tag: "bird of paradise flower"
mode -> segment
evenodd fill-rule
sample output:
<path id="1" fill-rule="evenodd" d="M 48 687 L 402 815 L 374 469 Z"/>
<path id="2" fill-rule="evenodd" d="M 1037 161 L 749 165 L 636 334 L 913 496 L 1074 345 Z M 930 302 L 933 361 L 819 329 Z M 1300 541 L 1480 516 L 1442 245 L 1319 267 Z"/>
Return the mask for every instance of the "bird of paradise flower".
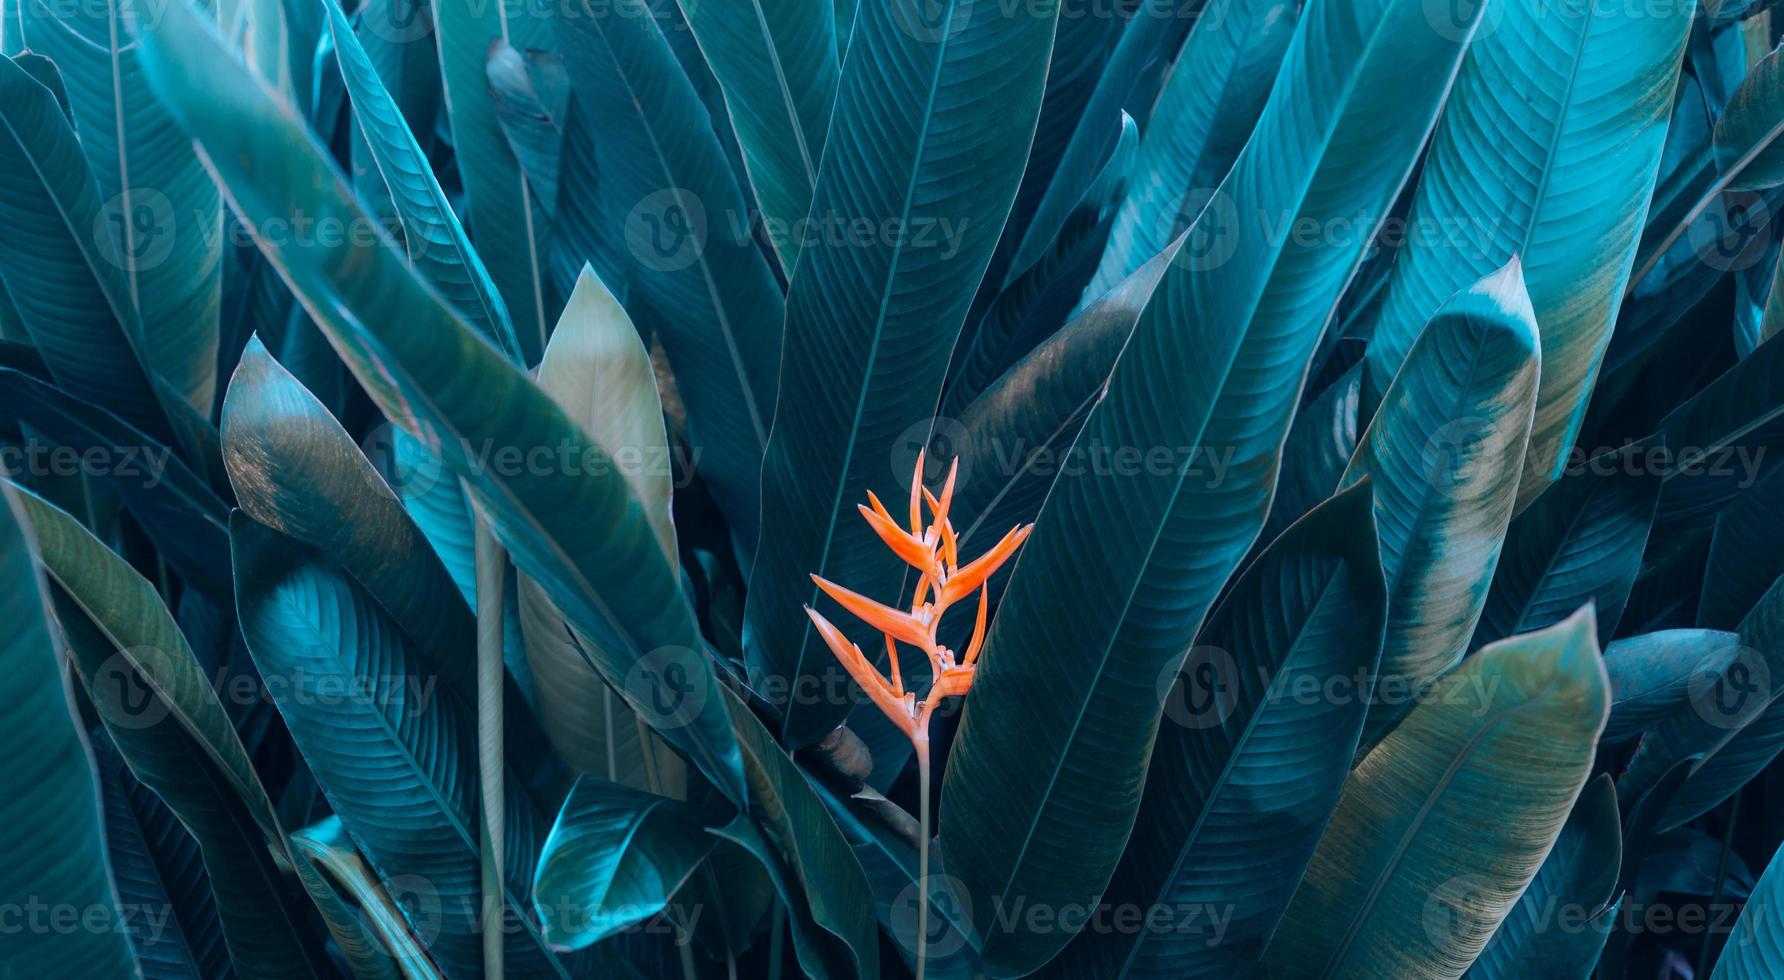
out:
<path id="1" fill-rule="evenodd" d="M 951 465 L 939 497 L 923 486 L 924 455 L 919 453 L 911 483 L 908 530 L 898 524 L 877 496 L 868 491 L 869 504 L 857 507 L 879 538 L 919 575 L 908 610 L 893 608 L 813 574 L 813 582 L 843 608 L 883 634 L 890 676 L 882 674 L 856 644 L 810 605 L 804 608 L 824 641 L 869 699 L 913 742 L 919 774 L 920 841 L 918 878 L 917 979 L 923 979 L 927 944 L 930 773 L 929 722 L 936 708 L 944 698 L 968 694 L 986 635 L 989 579 L 1022 545 L 1033 525 L 1016 525 L 984 555 L 963 566 L 959 564 L 958 537 L 948 515 L 958 475 L 958 458 Z M 977 591 L 978 599 L 975 625 L 965 652 L 959 655 L 939 642 L 939 629 L 945 612 Z M 899 642 L 919 649 L 930 661 L 932 683 L 921 699 L 903 685 L 897 647 Z M 929 506 L 929 522 L 923 522 L 923 504 Z"/>

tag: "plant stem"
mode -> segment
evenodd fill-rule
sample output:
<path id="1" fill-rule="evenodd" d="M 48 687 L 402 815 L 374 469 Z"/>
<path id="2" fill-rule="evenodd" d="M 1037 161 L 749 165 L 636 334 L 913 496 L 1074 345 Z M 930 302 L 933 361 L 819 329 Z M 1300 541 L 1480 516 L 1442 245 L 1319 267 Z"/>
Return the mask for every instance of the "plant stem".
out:
<path id="1" fill-rule="evenodd" d="M 915 980 L 924 980 L 926 967 L 929 899 L 930 793 L 931 771 L 929 745 L 925 732 L 913 738 L 919 775 L 919 840 L 917 945 Z"/>
<path id="2" fill-rule="evenodd" d="M 506 555 L 486 521 L 479 514 L 475 520 L 474 543 L 476 584 L 477 654 L 476 668 L 478 755 L 482 811 L 481 884 L 483 904 L 482 934 L 486 980 L 500 980 L 503 976 L 503 872 L 504 808 L 503 700 L 504 578 Z"/>

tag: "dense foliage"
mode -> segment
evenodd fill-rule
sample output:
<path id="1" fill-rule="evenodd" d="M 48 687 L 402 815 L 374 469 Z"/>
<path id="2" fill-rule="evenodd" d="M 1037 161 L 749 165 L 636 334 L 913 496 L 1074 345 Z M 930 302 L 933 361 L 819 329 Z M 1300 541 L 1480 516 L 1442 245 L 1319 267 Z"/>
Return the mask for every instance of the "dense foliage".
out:
<path id="1" fill-rule="evenodd" d="M 364 0 L 0 0 L 0 599 L 8 632 L 0 647 L 0 976 L 84 978 L 873 977 L 1770 978 L 1784 976 L 1784 763 L 1784 234 L 1784 72 L 1770 0 Z"/>

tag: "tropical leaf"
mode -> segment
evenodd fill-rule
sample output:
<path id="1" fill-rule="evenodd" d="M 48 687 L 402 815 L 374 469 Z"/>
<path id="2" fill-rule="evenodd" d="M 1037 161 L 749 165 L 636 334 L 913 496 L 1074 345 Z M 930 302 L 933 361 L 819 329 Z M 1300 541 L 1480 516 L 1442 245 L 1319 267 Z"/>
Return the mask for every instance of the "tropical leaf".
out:
<path id="1" fill-rule="evenodd" d="M 680 383 L 691 434 L 710 485 L 745 556 L 753 552 L 760 512 L 760 465 L 772 420 L 780 359 L 783 300 L 767 261 L 750 236 L 747 205 L 696 91 L 684 74 L 645 0 L 617 0 L 563 21 L 560 39 L 577 106 L 595 139 L 601 201 L 607 218 L 622 222 L 631 282 L 628 296 L 646 304 Z"/>
<path id="2" fill-rule="evenodd" d="M 797 236 L 797 224 L 808 216 L 840 74 L 844 47 L 838 44 L 835 12 L 829 3 L 771 0 L 747 5 L 703 0 L 681 0 L 679 5 L 723 94 L 754 192 L 761 205 L 765 221 L 774 223 L 768 236 L 790 277 L 803 243 Z"/>
<path id="3" fill-rule="evenodd" d="M 137 777 L 162 797 L 200 841 L 234 967 L 245 977 L 302 978 L 327 976 L 320 951 L 304 926 L 301 911 L 281 880 L 271 854 L 285 851 L 285 838 L 269 799 L 215 691 L 153 587 L 69 515 L 23 491 L 17 497 L 39 543 L 39 558 L 52 588 L 50 596 L 73 663 L 101 720 Z"/>
<path id="4" fill-rule="evenodd" d="M 1516 260 L 1450 301 L 1434 316 L 1405 359 L 1340 482 L 1345 487 L 1367 476 L 1373 481 L 1382 563 L 1391 599 L 1377 697 L 1364 743 L 1373 745 L 1410 706 L 1409 700 L 1462 657 L 1484 606 L 1510 520 L 1537 393 L 1540 357 L 1537 325 Z"/>
<path id="5" fill-rule="evenodd" d="M 847 698 L 785 698 L 793 689 L 840 690 L 842 677 L 800 607 L 824 603 L 809 576 L 817 573 L 871 595 L 897 590 L 903 568 L 844 505 L 911 472 L 901 455 L 927 442 L 949 355 L 1017 191 L 1020 168 L 983 166 L 983 161 L 1023 159 L 1032 143 L 1058 11 L 1051 2 L 1006 12 L 993 5 L 952 0 L 938 8 L 917 0 L 862 4 L 854 24 L 811 212 L 821 222 L 866 223 L 877 230 L 865 238 L 827 234 L 823 242 L 803 250 L 789 291 L 779 400 L 762 472 L 762 539 L 751 578 L 744 637 L 752 681 L 786 702 L 782 735 L 795 744 L 808 744 L 828 733 L 849 710 Z"/>
<path id="6" fill-rule="evenodd" d="M 25 43 L 54 62 L 65 86 L 81 146 L 93 170 L 102 200 L 97 222 L 77 230 L 96 239 L 102 255 L 122 273 L 130 305 L 140 313 L 142 362 L 199 412 L 209 415 L 216 386 L 221 291 L 222 211 L 219 193 L 199 164 L 183 134 L 156 101 L 141 75 L 134 36 L 142 12 L 126 2 L 64 7 L 42 0 L 24 0 Z"/>
<path id="7" fill-rule="evenodd" d="M 1583 980 L 1591 975 L 1612 924 L 1621 854 L 1620 818 L 1613 782 L 1608 774 L 1597 777 L 1583 790 L 1554 845 L 1528 887 L 1465 975 L 1476 980 L 1503 978 L 1551 978 L 1555 980 Z"/>
<path id="8" fill-rule="evenodd" d="M 520 342 L 506 305 L 454 214 L 429 165 L 426 154 L 403 117 L 402 109 L 380 78 L 379 73 L 336 0 L 323 0 L 346 91 L 352 102 L 354 119 L 371 157 L 382 176 L 401 224 L 403 239 L 412 265 L 484 338 L 518 362 L 521 356 Z"/>
<path id="9" fill-rule="evenodd" d="M 1192 224 L 1230 169 L 1259 119 L 1295 28 L 1297 9 L 1289 0 L 1212 0 L 1201 12 L 1158 99 L 1154 125 L 1148 127 L 1132 170 L 1130 187 L 1086 297 L 1097 298 L 1162 250 Z"/>
<path id="10" fill-rule="evenodd" d="M 1784 543 L 1777 518 L 1784 501 L 1784 470 L 1774 470 L 1732 503 L 1717 512 L 1702 581 L 1702 592 L 1697 613 L 1697 625 L 1719 629 L 1731 629 L 1751 610 L 1772 583 L 1784 574 Z"/>
<path id="11" fill-rule="evenodd" d="M 0 561 L 7 583 L 4 593 L 11 628 L 5 644 L 6 680 L 0 687 L 1 714 L 9 747 L 1 764 L 9 791 L 0 802 L 0 813 L 15 835 L 0 877 L 0 891 L 11 896 L 46 896 L 58 906 L 97 911 L 107 928 L 90 930 L 21 929 L 7 939 L 7 960 L 33 972 L 59 976 L 135 976 L 139 965 L 123 930 L 108 864 L 92 759 L 76 725 L 72 700 L 59 670 L 47 620 L 42 581 L 33 565 L 26 520 L 14 491 L 4 487 L 5 513 L 0 515 Z"/>
<path id="12" fill-rule="evenodd" d="M 1540 870 L 1586 782 L 1610 698 L 1588 607 L 1553 627 L 1490 645 L 1452 671 L 1354 771 L 1305 876 L 1268 950 L 1266 965 L 1279 977 L 1462 976 Z"/>
<path id="13" fill-rule="evenodd" d="M 137 913 L 128 923 L 131 941 L 144 980 L 180 980 L 229 976 L 232 968 L 210 882 L 197 841 L 158 796 L 135 778 L 109 737 L 95 731 L 92 742 L 102 795 L 106 845 L 120 906 Z"/>
<path id="14" fill-rule="evenodd" d="M 1605 665 L 1613 693 L 1613 705 L 1602 739 L 1608 744 L 1637 736 L 1669 716 L 1688 707 L 1693 685 L 1714 685 L 1716 679 L 1742 651 L 1740 634 L 1734 632 L 1692 629 L 1672 629 L 1617 639 L 1604 648 Z"/>
<path id="15" fill-rule="evenodd" d="M 1781 906 L 1780 883 L 1784 881 L 1784 849 L 1772 859 L 1742 911 L 1710 975 L 1710 980 L 1758 980 L 1776 975 L 1784 966 L 1784 947 L 1780 943 L 1780 936 L 1784 936 L 1784 910 Z"/>
<path id="16" fill-rule="evenodd" d="M 1599 634 L 1612 637 L 1640 568 L 1661 486 L 1661 473 L 1643 464 L 1644 447 L 1605 454 L 1563 474 L 1511 522 L 1480 620 L 1469 643 L 1472 649 L 1509 636 L 1550 626 L 1587 602 L 1593 602 Z"/>
<path id="17" fill-rule="evenodd" d="M 449 698 L 436 696 L 410 641 L 364 590 L 310 549 L 238 513 L 231 522 L 241 628 L 262 677 L 282 679 L 269 691 L 333 808 L 386 885 L 405 893 L 395 897 L 410 925 L 447 973 L 476 974 L 481 965 L 478 783 L 471 717 Z M 504 816 L 506 830 L 503 902 L 518 921 L 516 934 L 507 944 L 505 964 L 518 976 L 570 976 L 570 971 L 550 955 L 531 913 L 529 888 L 542 829 L 539 816 L 511 779 Z"/>
<path id="18" fill-rule="evenodd" d="M 675 801 L 585 774 L 572 790 L 543 845 L 533 884 L 533 901 L 544 935 L 556 947 L 583 948 L 659 914 L 717 843 L 704 833 L 695 813 Z"/>
<path id="19" fill-rule="evenodd" d="M 1361 381 L 1361 365 L 1353 365 L 1319 395 L 1298 410 L 1283 448 L 1284 469 L 1279 479 L 1269 515 L 1259 539 L 1263 544 L 1273 540 L 1293 523 L 1335 492 L 1358 446 Z"/>
<path id="20" fill-rule="evenodd" d="M 547 338 L 553 308 L 545 291 L 549 233 L 547 210 L 503 135 L 486 71 L 491 47 L 498 39 L 519 50 L 556 50 L 555 10 L 516 0 L 442 0 L 431 4 L 433 22 L 417 21 L 411 31 L 436 31 L 445 104 L 453 136 L 458 168 L 465 186 L 469 229 L 509 310 L 526 365 L 536 363 Z"/>
<path id="21" fill-rule="evenodd" d="M 1138 931 L 1083 932 L 1050 967 L 1067 976 L 1236 976 L 1258 959 L 1298 883 L 1347 777 L 1368 706 L 1364 688 L 1379 660 L 1388 600 L 1377 558 L 1369 487 L 1363 484 L 1348 490 L 1295 524 L 1253 563 L 1210 617 L 1172 691 L 1138 817 L 1123 858 L 1101 901 L 1114 908 L 1198 910 Z M 1194 920 L 1199 911 L 1219 909 L 1221 922 Z"/>
<path id="22" fill-rule="evenodd" d="M 1471 49 L 1433 141 L 1409 218 L 1409 227 L 1431 230 L 1406 246 L 1397 259 L 1367 353 L 1366 402 L 1379 400 L 1433 311 L 1455 293 L 1509 260 L 1520 260 L 1541 334 L 1542 381 L 1518 498 L 1521 506 L 1561 473 L 1578 432 L 1622 299 L 1660 161 L 1671 101 L 1691 21 L 1692 5 L 1682 3 L 1663 12 L 1625 10 L 1591 0 L 1570 0 L 1559 7 L 1528 2 L 1507 4 Z"/>
<path id="23" fill-rule="evenodd" d="M 343 944 L 342 952 L 357 979 L 370 980 L 439 980 L 440 975 L 404 920 L 401 912 L 359 855 L 339 819 L 333 816 L 291 835 L 292 853 L 340 890 L 331 894 L 333 900 L 318 899 L 318 909 L 330 924 L 353 922 L 361 927 L 355 935 L 376 939 L 376 943 Z"/>
<path id="24" fill-rule="evenodd" d="M 665 670 L 695 686 L 715 684 L 692 613 L 637 501 L 610 461 L 556 405 L 417 279 L 387 240 L 335 243 L 260 243 L 379 406 L 459 474 L 519 568 L 543 583 L 578 630 L 590 636 L 591 665 L 638 707 Z M 238 210 L 262 217 L 302 213 L 361 227 L 367 219 L 315 141 L 295 117 L 248 80 L 242 67 L 189 8 L 172 4 L 143 42 L 144 62 L 154 84 L 196 140 Z M 735 802 L 744 799 L 735 738 L 718 699 L 676 697 L 669 716 L 646 715 Z M 481 451 L 512 446 L 560 448 L 577 466 L 485 466 Z M 220 70 L 241 76 L 220 99 L 212 76 Z"/>
<path id="25" fill-rule="evenodd" d="M 115 256 L 108 258 L 96 229 L 105 227 L 106 217 L 102 194 L 68 120 L 51 92 L 10 59 L 0 59 L 0 117 L 6 124 L 0 152 L 0 220 L 9 233 L 0 237 L 0 274 L 15 283 L 31 282 L 34 288 L 10 294 L 30 339 L 58 384 L 77 397 L 104 406 L 163 441 L 171 441 L 172 432 L 141 354 L 146 346 L 125 275 Z"/>
<path id="26" fill-rule="evenodd" d="M 1784 128 L 1780 110 L 1784 108 L 1784 48 L 1779 48 L 1760 59 L 1731 95 L 1715 127 L 1712 138 L 1713 155 L 1719 172 L 1721 189 L 1733 191 L 1766 189 L 1784 183 L 1784 145 L 1778 142 Z"/>
<path id="27" fill-rule="evenodd" d="M 552 52 L 535 50 L 522 52 L 499 40 L 492 45 L 487 69 L 498 120 L 509 144 L 542 204 L 556 214 L 560 204 L 564 130 L 569 115 L 570 85 L 560 56 Z M 554 250 L 563 240 L 554 234 Z"/>
<path id="28" fill-rule="evenodd" d="M 1223 206 L 1205 211 L 1147 306 L 1077 444 L 1097 453 L 1126 453 L 1128 466 L 1092 468 L 1056 481 L 999 608 L 949 761 L 942 799 L 945 864 L 968 888 L 976 909 L 1022 901 L 1056 907 L 1093 900 L 1107 882 L 1132 822 L 1166 690 L 1157 679 L 1174 675 L 1211 602 L 1254 540 L 1268 510 L 1282 443 L 1316 342 L 1366 243 L 1316 249 L 1251 225 L 1257 219 L 1322 222 L 1340 214 L 1367 222 L 1387 209 L 1408 173 L 1461 55 L 1462 44 L 1432 31 L 1427 16 L 1410 1 L 1316 4 L 1308 11 L 1252 139 L 1222 186 Z M 1027 971 L 1046 961 L 1071 935 L 1064 928 L 1048 934 L 1004 933 L 986 940 L 986 972 L 999 976 Z"/>

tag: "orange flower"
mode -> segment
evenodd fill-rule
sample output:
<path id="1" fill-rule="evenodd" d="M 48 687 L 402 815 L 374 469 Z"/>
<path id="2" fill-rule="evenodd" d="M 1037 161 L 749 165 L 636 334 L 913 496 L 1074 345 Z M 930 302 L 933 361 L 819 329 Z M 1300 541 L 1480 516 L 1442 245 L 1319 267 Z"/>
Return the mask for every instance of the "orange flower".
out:
<path id="1" fill-rule="evenodd" d="M 846 610 L 884 634 L 891 674 L 884 677 L 853 642 L 809 605 L 805 610 L 829 648 L 868 696 L 919 747 L 926 745 L 928 721 L 940 699 L 968 693 L 987 628 L 989 577 L 1013 555 L 1026 538 L 1032 525 L 1016 526 L 985 555 L 963 567 L 958 564 L 958 540 L 948 514 L 957 479 L 958 460 L 951 466 L 939 498 L 921 485 L 924 459 L 920 452 L 912 480 L 908 531 L 895 520 L 875 494 L 868 492 L 869 506 L 858 506 L 873 531 L 900 558 L 920 574 L 908 610 L 895 609 L 813 574 L 813 581 Z M 943 613 L 976 590 L 980 593 L 975 626 L 964 655 L 958 656 L 937 640 Z M 901 643 L 920 649 L 931 663 L 933 682 L 923 701 L 903 688 L 895 644 Z M 925 526 L 922 511 L 926 503 L 932 516 Z"/>

